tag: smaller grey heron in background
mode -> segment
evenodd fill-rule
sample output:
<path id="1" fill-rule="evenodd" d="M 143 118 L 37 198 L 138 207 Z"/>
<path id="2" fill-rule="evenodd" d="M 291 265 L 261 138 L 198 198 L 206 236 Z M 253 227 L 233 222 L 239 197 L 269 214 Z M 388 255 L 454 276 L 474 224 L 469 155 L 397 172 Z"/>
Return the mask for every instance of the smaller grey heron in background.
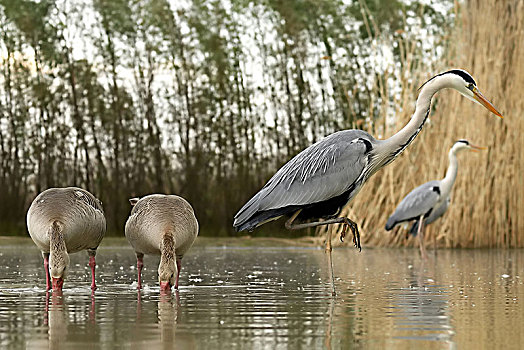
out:
<path id="1" fill-rule="evenodd" d="M 343 207 L 355 197 L 369 178 L 379 170 L 393 161 L 412 142 L 422 129 L 431 109 L 431 100 L 438 91 L 449 88 L 453 89 L 472 101 L 478 103 L 497 116 L 503 117 L 488 100 L 481 94 L 472 76 L 466 70 L 454 69 L 436 75 L 423 84 L 417 97 L 415 111 L 409 122 L 399 132 L 384 140 L 378 140 L 363 130 L 344 130 L 333 133 L 302 151 L 282 166 L 264 186 L 235 214 L 233 226 L 237 231 L 252 230 L 261 225 L 284 216 L 289 217 L 285 225 L 287 229 L 293 230 L 332 224 L 342 224 L 341 241 L 345 236 L 348 228 L 352 229 L 354 245 L 361 250 L 358 225 L 347 217 L 337 217 Z M 328 230 L 326 245 L 329 273 L 331 280 L 332 295 L 336 295 L 331 253 L 332 249 L 331 240 L 332 231 Z"/>
<path id="2" fill-rule="evenodd" d="M 436 180 L 430 181 L 419 186 L 414 189 L 400 202 L 395 211 L 389 218 L 384 229 L 388 231 L 392 230 L 396 225 L 403 222 L 416 220 L 409 233 L 418 236 L 421 253 L 424 259 L 427 257 L 424 245 L 424 227 L 441 217 L 446 211 L 450 202 L 450 194 L 457 176 L 458 166 L 457 153 L 467 149 L 475 151 L 481 150 L 486 148 L 473 145 L 466 140 L 457 140 L 449 151 L 449 163 L 445 177 L 441 180 Z"/>
<path id="3" fill-rule="evenodd" d="M 133 198 L 129 200 L 133 208 L 125 226 L 125 236 L 134 249 L 137 257 L 138 281 L 138 289 L 142 288 L 141 274 L 144 254 L 153 254 L 161 256 L 158 271 L 160 287 L 163 292 L 169 291 L 173 285 L 178 289 L 179 278 L 182 258 L 192 245 L 198 234 L 199 226 L 192 207 L 184 198 L 175 195 L 154 194 L 139 198 Z"/>
<path id="4" fill-rule="evenodd" d="M 87 250 L 89 257 L 89 263 L 92 273 L 91 290 L 96 290 L 95 275 L 95 260 L 96 250 L 104 236 L 106 231 L 106 222 L 101 202 L 89 192 L 83 189 L 75 187 L 51 188 L 39 194 L 33 201 L 27 213 L 27 226 L 29 234 L 42 253 L 46 275 L 46 290 L 50 290 L 51 284 L 54 291 L 61 291 L 70 263 L 69 254 L 83 250 Z"/>

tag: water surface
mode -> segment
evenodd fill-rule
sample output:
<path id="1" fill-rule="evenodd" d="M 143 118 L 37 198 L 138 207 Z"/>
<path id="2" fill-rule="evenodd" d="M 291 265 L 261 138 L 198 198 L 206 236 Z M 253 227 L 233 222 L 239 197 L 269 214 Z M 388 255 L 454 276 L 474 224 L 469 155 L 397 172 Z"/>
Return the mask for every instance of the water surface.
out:
<path id="1" fill-rule="evenodd" d="M 135 255 L 127 245 L 102 245 L 97 254 L 97 281 L 99 288 L 92 296 L 86 252 L 71 255 L 71 266 L 62 296 L 45 292 L 44 272 L 40 252 L 33 245 L 0 245 L 0 348 L 136 348 L 225 349 L 240 348 L 269 349 L 321 348 L 344 349 L 357 347 L 378 348 L 520 348 L 524 341 L 524 250 L 442 250 L 423 265 L 415 249 L 364 249 L 360 254 L 354 249 L 337 249 L 333 252 L 338 296 L 332 299 L 330 293 L 325 255 L 322 249 L 283 247 L 242 247 L 196 246 L 184 257 L 180 292 L 161 296 L 156 281 L 158 258 L 146 256 L 144 273 L 145 289 L 139 294 L 136 289 Z"/>

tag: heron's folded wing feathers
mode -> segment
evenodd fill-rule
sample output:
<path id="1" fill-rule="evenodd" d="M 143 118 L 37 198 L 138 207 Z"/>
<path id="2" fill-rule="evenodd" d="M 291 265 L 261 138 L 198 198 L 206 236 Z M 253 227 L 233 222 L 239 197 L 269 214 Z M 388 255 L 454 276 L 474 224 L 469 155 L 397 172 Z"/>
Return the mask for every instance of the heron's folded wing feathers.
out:
<path id="1" fill-rule="evenodd" d="M 439 191 L 434 188 L 439 186 L 439 181 L 434 180 L 426 183 L 412 190 L 400 203 L 393 214 L 388 221 L 400 222 L 419 217 L 433 209 L 440 199 Z"/>
<path id="2" fill-rule="evenodd" d="M 331 135 L 304 150 L 279 169 L 263 188 L 235 215 L 235 225 L 240 224 L 256 212 L 296 205 L 303 205 L 321 202 L 342 194 L 350 188 L 362 175 L 368 160 L 366 153 L 368 149 L 364 141 L 371 138 L 367 133 L 357 130 L 346 130 Z"/>
<path id="3" fill-rule="evenodd" d="M 445 200 L 441 202 L 441 204 L 434 208 L 431 213 L 428 217 L 424 223 L 429 224 L 435 221 L 439 218 L 447 211 L 450 201 L 450 197 L 448 196 Z"/>

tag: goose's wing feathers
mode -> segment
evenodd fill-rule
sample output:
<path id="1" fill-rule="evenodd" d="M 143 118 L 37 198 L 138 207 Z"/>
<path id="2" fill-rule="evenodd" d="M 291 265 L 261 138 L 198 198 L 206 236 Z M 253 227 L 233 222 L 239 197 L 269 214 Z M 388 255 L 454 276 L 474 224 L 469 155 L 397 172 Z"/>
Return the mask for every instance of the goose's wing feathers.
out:
<path id="1" fill-rule="evenodd" d="M 440 182 L 435 180 L 426 183 L 412 190 L 401 202 L 388 220 L 386 226 L 386 230 L 390 230 L 398 223 L 405 221 L 414 219 L 426 214 L 433 209 L 440 199 Z"/>
<path id="2" fill-rule="evenodd" d="M 133 206 L 131 211 L 131 215 L 137 215 L 144 211 L 147 211 L 150 207 L 152 197 L 151 195 L 142 198 Z"/>
<path id="3" fill-rule="evenodd" d="M 321 202 L 342 194 L 350 188 L 363 174 L 368 161 L 366 154 L 371 148 L 372 137 L 365 132 L 358 130 L 346 130 L 331 135 L 312 145 L 297 155 L 284 165 L 277 172 L 258 193 L 243 206 L 235 217 L 234 226 L 239 226 L 257 212 L 290 206 L 303 205 Z"/>
<path id="4" fill-rule="evenodd" d="M 80 188 L 73 188 L 73 194 L 75 199 L 92 208 L 103 213 L 103 210 L 102 203 L 95 197 L 89 192 Z"/>

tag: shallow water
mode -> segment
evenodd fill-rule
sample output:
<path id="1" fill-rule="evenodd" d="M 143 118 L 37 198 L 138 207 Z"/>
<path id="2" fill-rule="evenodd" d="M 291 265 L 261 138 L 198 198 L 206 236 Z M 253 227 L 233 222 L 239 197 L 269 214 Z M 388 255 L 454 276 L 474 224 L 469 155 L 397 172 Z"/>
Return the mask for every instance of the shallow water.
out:
<path id="1" fill-rule="evenodd" d="M 338 297 L 330 297 L 325 255 L 322 250 L 309 248 L 255 248 L 195 247 L 184 257 L 180 292 L 160 296 L 156 281 L 158 258 L 146 256 L 144 273 L 145 289 L 139 294 L 136 289 L 135 256 L 128 246 L 102 246 L 97 253 L 97 281 L 99 289 L 91 296 L 87 253 L 71 255 L 71 266 L 62 296 L 45 292 L 44 270 L 39 252 L 32 245 L 3 245 L 0 249 L 0 300 L 0 348 L 145 348 L 213 349 L 250 348 L 260 349 L 317 348 L 345 349 L 357 347 L 376 348 L 520 348 L 524 340 L 524 250 L 442 250 L 423 265 L 415 250 L 387 249 L 365 249 L 360 253 L 353 249 L 337 249 L 333 252 Z"/>

